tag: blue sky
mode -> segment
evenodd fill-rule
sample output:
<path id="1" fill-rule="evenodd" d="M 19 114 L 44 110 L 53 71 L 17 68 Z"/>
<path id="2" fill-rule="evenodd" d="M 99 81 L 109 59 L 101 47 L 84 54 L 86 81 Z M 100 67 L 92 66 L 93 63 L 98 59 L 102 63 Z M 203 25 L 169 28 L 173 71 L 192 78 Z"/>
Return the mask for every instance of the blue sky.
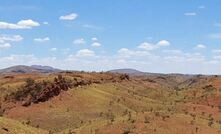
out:
<path id="1" fill-rule="evenodd" d="M 221 0 L 164 0 L 110 0 L 106 1 L 96 0 L 64 0 L 60 1 L 48 0 L 37 0 L 33 1 L 27 0 L 0 0 L 0 68 L 3 68 L 19 64 L 28 65 L 37 64 L 53 66 L 58 68 L 75 70 L 98 71 L 119 68 L 132 68 L 149 72 L 172 73 L 186 73 L 221 74 L 221 22 L 220 9 Z"/>

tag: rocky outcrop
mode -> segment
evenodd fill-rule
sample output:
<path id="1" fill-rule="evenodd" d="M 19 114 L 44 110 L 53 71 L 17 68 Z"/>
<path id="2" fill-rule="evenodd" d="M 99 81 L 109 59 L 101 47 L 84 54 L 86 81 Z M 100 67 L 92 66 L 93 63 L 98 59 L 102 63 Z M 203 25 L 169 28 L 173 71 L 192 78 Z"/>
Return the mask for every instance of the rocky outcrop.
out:
<path id="1" fill-rule="evenodd" d="M 61 75 L 63 74 L 59 74 L 58 76 L 54 78 L 53 82 L 41 81 L 43 82 L 36 82 L 32 79 L 30 79 L 30 78 L 26 80 L 26 84 L 18 91 L 14 93 L 13 93 L 6 98 L 7 101 L 16 102 L 21 102 L 22 107 L 23 106 L 28 106 L 34 103 L 44 102 L 55 96 L 57 96 L 63 91 L 67 91 L 68 89 L 77 87 L 90 85 L 93 84 L 98 84 L 110 82 L 121 82 L 126 80 L 130 80 L 129 75 L 125 74 L 100 74 L 96 77 L 92 78 L 84 76 L 77 74 L 79 75 L 74 74 L 71 78 L 69 75 L 69 79 L 66 78 Z"/>

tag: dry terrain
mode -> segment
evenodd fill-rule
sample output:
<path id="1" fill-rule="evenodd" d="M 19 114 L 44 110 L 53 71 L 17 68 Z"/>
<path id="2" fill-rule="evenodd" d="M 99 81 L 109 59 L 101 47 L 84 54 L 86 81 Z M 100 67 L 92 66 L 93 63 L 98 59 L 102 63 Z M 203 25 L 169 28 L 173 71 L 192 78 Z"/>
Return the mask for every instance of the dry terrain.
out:
<path id="1" fill-rule="evenodd" d="M 221 76 L 186 75 L 172 74 L 165 75 L 163 74 L 150 74 L 135 76 L 131 76 L 124 74 L 113 73 L 77 72 L 58 72 L 49 74 L 35 73 L 20 73 L 4 74 L 0 75 L 0 133 L 3 134 L 216 134 L 221 133 Z"/>

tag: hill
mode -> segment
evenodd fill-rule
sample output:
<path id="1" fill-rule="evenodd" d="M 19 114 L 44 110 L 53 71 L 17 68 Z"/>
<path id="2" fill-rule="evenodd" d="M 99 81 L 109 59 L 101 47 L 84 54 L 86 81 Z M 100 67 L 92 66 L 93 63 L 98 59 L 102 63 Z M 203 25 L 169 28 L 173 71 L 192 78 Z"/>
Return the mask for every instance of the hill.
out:
<path id="1" fill-rule="evenodd" d="M 133 75 L 145 75 L 148 73 L 143 72 L 133 69 L 114 69 L 116 70 L 111 70 L 107 72 L 116 73 L 126 74 Z"/>
<path id="2" fill-rule="evenodd" d="M 30 73 L 51 73 L 61 71 L 58 69 L 56 69 L 52 67 L 46 66 L 35 65 L 29 66 L 20 65 L 16 66 L 13 66 L 8 68 L 2 69 L 0 70 L 0 74 L 11 74 L 15 73 L 19 74 Z"/>
<path id="3" fill-rule="evenodd" d="M 28 125 L 14 120 L 1 117 L 0 118 L 0 133 L 3 134 L 46 134 L 49 132 L 39 129 L 29 126 Z"/>
<path id="4" fill-rule="evenodd" d="M 117 134 L 144 134 L 148 133 L 165 134 L 185 134 L 194 133 L 207 134 L 209 133 L 216 134 L 220 133 L 221 123 L 221 112 L 220 108 L 221 100 L 221 95 L 220 91 L 221 87 L 221 76 L 185 75 L 164 74 L 148 75 L 129 75 L 107 72 L 93 73 L 83 72 L 69 72 L 59 72 L 46 75 L 40 73 L 32 74 L 22 74 L 0 75 L 0 115 L 3 116 L 2 120 L 6 120 L 7 127 L 0 120 L 0 132 L 4 132 L 6 128 L 14 132 L 17 123 L 24 131 L 20 134 L 30 133 L 26 129 L 34 131 L 39 131 L 57 134 Z"/>

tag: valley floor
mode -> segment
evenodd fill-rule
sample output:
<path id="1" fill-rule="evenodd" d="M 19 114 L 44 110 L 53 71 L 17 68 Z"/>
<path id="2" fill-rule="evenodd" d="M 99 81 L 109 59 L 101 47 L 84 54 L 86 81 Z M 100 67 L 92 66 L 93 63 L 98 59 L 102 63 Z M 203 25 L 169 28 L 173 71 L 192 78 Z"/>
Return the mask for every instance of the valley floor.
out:
<path id="1" fill-rule="evenodd" d="M 19 87 L 25 84 L 25 78 L 33 78 L 36 82 L 47 81 L 53 81 L 57 74 L 47 76 L 43 75 L 16 75 L 12 78 L 8 78 L 4 76 L 1 77 L 0 86 L 2 102 L 1 100 L 1 107 L 0 128 L 0 133 L 5 134 L 94 134 L 217 134 L 221 133 L 221 77 L 217 76 L 175 76 L 171 75 L 155 76 L 144 76 L 136 77 L 132 76 L 128 79 L 120 79 L 121 75 L 90 73 L 80 73 L 74 74 L 70 73 L 61 75 L 70 82 L 76 79 L 90 81 L 90 84 L 85 84 L 76 86 L 72 86 L 66 91 L 62 91 L 57 95 L 50 98 L 46 101 L 35 103 L 31 102 L 29 106 L 23 106 L 21 101 L 7 100 L 3 99 L 5 95 L 8 95 L 13 92 L 18 92 Z M 26 101 L 27 98 L 21 98 Z"/>

